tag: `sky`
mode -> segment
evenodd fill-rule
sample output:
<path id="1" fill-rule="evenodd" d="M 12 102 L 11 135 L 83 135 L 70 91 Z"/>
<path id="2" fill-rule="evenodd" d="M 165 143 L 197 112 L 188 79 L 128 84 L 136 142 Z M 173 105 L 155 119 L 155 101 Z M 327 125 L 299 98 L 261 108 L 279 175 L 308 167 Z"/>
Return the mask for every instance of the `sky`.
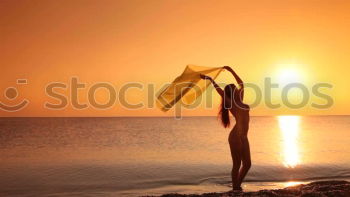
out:
<path id="1" fill-rule="evenodd" d="M 73 0 L 49 1 L 1 0 L 0 5 L 0 60 L 1 70 L 0 97 L 1 105 L 15 106 L 26 100 L 28 105 L 16 111 L 6 111 L 0 108 L 0 116 L 139 116 L 171 116 L 175 114 L 175 109 L 165 113 L 152 105 L 153 97 L 164 85 L 171 82 L 182 73 L 186 65 L 191 64 L 213 67 L 229 65 L 238 73 L 245 82 L 255 84 L 265 93 L 264 81 L 268 78 L 282 86 L 272 91 L 271 98 L 274 103 L 281 103 L 281 107 L 274 109 L 266 105 L 264 95 L 261 102 L 251 110 L 251 115 L 281 115 L 285 114 L 308 115 L 344 115 L 350 113 L 350 94 L 348 90 L 349 81 L 350 47 L 350 2 L 334 0 L 330 1 L 264 1 L 162 0 L 143 0 L 109 1 Z M 302 83 L 310 93 L 310 98 L 304 107 L 296 109 L 283 105 L 281 95 L 283 85 L 291 82 Z M 183 109 L 181 114 L 187 116 L 203 115 L 208 116 L 217 114 L 220 98 L 213 92 L 213 106 L 208 109 L 204 103 L 193 109 Z M 67 99 L 67 105 L 58 109 L 48 109 L 45 104 L 60 105 L 60 100 L 50 97 L 45 90 L 52 83 L 63 83 L 63 87 L 54 90 Z M 90 99 L 89 92 L 96 83 L 108 84 L 116 90 L 116 102 L 107 109 L 96 108 L 96 102 L 100 104 L 107 103 L 111 97 L 106 88 L 98 88 Z M 312 86 L 321 83 L 331 84 L 331 88 L 321 88 L 320 92 L 329 96 L 332 100 L 330 106 L 324 109 L 314 108 L 311 103 L 325 104 L 326 100 L 312 94 Z M 78 91 L 77 97 L 80 104 L 86 104 L 86 108 L 78 109 L 72 104 L 72 78 L 77 78 L 78 82 L 86 85 Z M 303 97 L 298 89 L 294 89 L 289 92 L 290 102 L 298 103 Z M 217 78 L 218 83 L 233 83 L 234 79 L 227 71 Z M 254 92 L 247 90 L 245 100 L 249 104 L 256 100 Z M 145 104 L 137 109 L 131 109 L 123 104 L 124 100 L 131 104 Z M 26 79 L 26 84 L 17 83 L 17 79 Z M 134 83 L 140 84 L 144 87 L 133 87 Z M 95 105 L 88 102 L 91 98 L 95 100 Z M 18 95 L 14 96 L 14 89 Z"/>

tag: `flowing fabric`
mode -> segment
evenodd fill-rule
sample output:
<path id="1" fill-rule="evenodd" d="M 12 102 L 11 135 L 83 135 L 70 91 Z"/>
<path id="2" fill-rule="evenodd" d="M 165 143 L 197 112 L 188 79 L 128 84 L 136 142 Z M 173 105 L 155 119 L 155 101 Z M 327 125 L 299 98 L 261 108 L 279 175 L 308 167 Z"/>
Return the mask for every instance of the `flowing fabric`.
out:
<path id="1" fill-rule="evenodd" d="M 218 76 L 223 69 L 223 67 L 207 67 L 191 65 L 187 65 L 183 73 L 172 82 L 158 97 L 157 101 L 157 105 L 162 111 L 166 112 L 179 101 L 183 104 L 189 105 L 193 104 L 198 97 L 203 93 L 210 83 L 208 80 L 204 80 L 200 78 L 200 74 L 208 76 L 214 79 Z"/>

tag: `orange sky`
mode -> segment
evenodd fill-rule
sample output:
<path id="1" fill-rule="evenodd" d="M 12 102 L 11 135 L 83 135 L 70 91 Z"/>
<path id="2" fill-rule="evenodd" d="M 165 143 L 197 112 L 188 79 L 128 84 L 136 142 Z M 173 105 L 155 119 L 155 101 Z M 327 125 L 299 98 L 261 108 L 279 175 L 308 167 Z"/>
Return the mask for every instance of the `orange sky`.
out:
<path id="1" fill-rule="evenodd" d="M 349 80 L 347 68 L 350 64 L 350 1 L 216 1 L 196 0 L 164 1 L 160 0 L 94 1 L 65 0 L 59 1 L 31 1 L 6 0 L 0 2 L 0 49 L 1 79 L 0 90 L 4 92 L 7 87 L 15 87 L 19 93 L 17 99 L 9 100 L 1 93 L 0 100 L 3 104 L 14 105 L 25 99 L 31 101 L 27 107 L 17 112 L 6 112 L 0 109 L 0 116 L 152 116 L 173 115 L 172 111 L 165 114 L 156 108 L 132 110 L 123 108 L 118 100 L 112 108 L 105 110 L 98 110 L 91 107 L 81 110 L 76 110 L 70 105 L 61 110 L 49 110 L 43 107 L 45 102 L 56 102 L 45 94 L 45 86 L 51 82 L 62 82 L 68 84 L 71 77 L 75 76 L 88 87 L 97 82 L 108 82 L 119 89 L 127 82 L 139 82 L 145 85 L 154 84 L 157 89 L 163 84 L 170 82 L 181 73 L 187 64 L 194 64 L 206 66 L 215 66 L 232 65 L 244 81 L 254 83 L 262 87 L 265 76 L 277 80 L 279 74 L 286 68 L 297 70 L 301 77 L 300 81 L 310 89 L 314 83 L 325 82 L 333 84 L 333 89 L 322 91 L 332 96 L 335 104 L 328 110 L 311 109 L 310 103 L 317 100 L 312 98 L 306 107 L 298 110 L 283 108 L 271 110 L 262 103 L 252 110 L 252 115 L 305 114 L 349 114 L 350 110 L 349 100 L 350 94 L 348 90 Z M 209 110 L 201 107 L 195 110 L 185 110 L 184 115 L 216 115 L 219 99 L 215 94 L 213 109 Z M 146 90 L 131 89 L 126 98 L 135 103 L 147 101 Z M 218 78 L 219 83 L 232 81 L 227 72 Z M 101 89 L 96 97 L 102 103 L 106 98 L 106 92 Z M 79 93 L 81 103 L 87 100 L 87 89 Z M 27 85 L 16 85 L 16 80 L 23 78 L 29 80 Z M 277 103 L 280 99 L 279 95 L 275 94 L 273 98 Z M 69 87 L 63 94 L 69 96 Z M 253 97 L 247 93 L 247 102 Z"/>

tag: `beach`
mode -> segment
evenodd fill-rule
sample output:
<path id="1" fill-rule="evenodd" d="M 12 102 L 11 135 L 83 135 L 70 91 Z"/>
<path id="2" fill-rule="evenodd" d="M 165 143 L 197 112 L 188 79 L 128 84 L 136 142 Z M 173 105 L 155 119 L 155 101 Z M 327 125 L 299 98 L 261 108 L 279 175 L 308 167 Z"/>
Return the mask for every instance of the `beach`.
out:
<path id="1" fill-rule="evenodd" d="M 73 196 L 96 197 L 129 197 L 152 196 L 156 197 L 209 196 L 317 196 L 349 197 L 350 167 L 350 93 L 349 89 L 350 43 L 350 0 L 254 0 L 250 1 L 226 0 L 0 0 L 0 57 L 1 61 L 0 106 L 0 197 L 69 197 Z M 229 192 L 233 187 L 244 192 Z"/>
<path id="2" fill-rule="evenodd" d="M 350 196 L 350 183 L 347 181 L 317 181 L 319 182 L 314 182 L 307 184 L 303 184 L 286 188 L 273 190 L 262 190 L 255 192 L 232 192 L 216 193 L 194 194 L 167 194 L 160 196 L 163 197 L 220 197 L 238 196 L 247 197 L 277 197 L 275 196 L 293 197 L 297 196 L 304 197 L 318 197 L 322 196 L 331 197 L 346 197 Z"/>

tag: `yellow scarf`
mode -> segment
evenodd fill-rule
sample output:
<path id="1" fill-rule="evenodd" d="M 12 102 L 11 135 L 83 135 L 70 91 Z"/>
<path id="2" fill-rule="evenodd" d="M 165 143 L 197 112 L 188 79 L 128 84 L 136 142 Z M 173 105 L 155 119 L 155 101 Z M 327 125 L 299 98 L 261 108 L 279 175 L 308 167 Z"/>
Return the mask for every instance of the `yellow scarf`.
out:
<path id="1" fill-rule="evenodd" d="M 208 80 L 204 80 L 200 78 L 200 74 L 208 76 L 214 79 L 218 76 L 223 69 L 223 67 L 214 67 L 216 68 L 191 65 L 187 65 L 183 73 L 172 82 L 158 97 L 157 102 L 156 100 L 157 105 L 162 111 L 166 112 L 179 101 L 181 100 L 182 104 L 191 105 L 205 90 L 209 86 L 210 82 Z"/>

